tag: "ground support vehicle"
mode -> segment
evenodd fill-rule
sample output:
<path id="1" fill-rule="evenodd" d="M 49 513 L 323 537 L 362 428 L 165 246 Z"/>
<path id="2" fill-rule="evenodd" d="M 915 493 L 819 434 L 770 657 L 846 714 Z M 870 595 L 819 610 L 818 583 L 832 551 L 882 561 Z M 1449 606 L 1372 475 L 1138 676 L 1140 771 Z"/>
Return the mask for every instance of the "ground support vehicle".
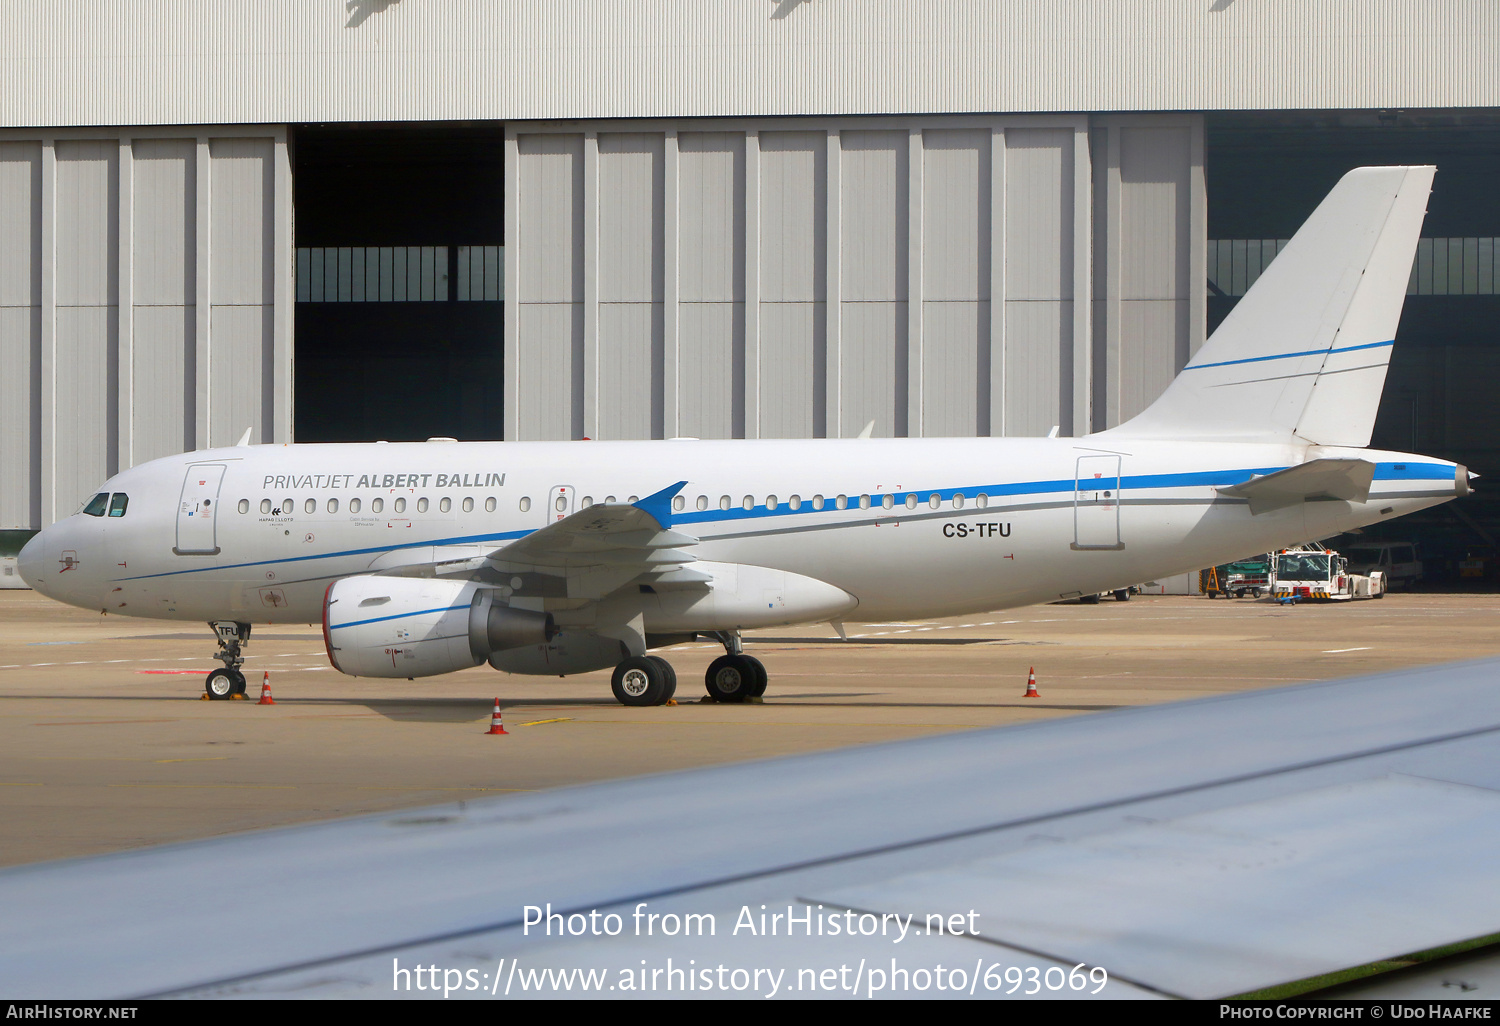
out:
<path id="1" fill-rule="evenodd" d="M 1271 570 L 1274 557 L 1271 553 L 1215 566 L 1202 572 L 1201 591 L 1211 599 L 1221 594 L 1227 597 L 1243 598 L 1249 595 L 1258 598 L 1271 589 Z"/>
<path id="2" fill-rule="evenodd" d="M 1417 554 L 1416 547 L 1412 542 L 1362 542 L 1345 548 L 1342 553 L 1348 560 L 1350 570 L 1357 574 L 1368 575 L 1378 570 L 1384 577 L 1388 589 L 1401 588 L 1411 589 L 1416 586 L 1423 576 L 1423 565 Z"/>
<path id="3" fill-rule="evenodd" d="M 1340 601 L 1384 597 L 1386 586 L 1385 576 L 1378 571 L 1367 575 L 1355 574 L 1348 572 L 1347 559 L 1332 550 L 1304 549 L 1284 551 L 1277 556 L 1273 596 L 1280 602 L 1311 601 Z"/>

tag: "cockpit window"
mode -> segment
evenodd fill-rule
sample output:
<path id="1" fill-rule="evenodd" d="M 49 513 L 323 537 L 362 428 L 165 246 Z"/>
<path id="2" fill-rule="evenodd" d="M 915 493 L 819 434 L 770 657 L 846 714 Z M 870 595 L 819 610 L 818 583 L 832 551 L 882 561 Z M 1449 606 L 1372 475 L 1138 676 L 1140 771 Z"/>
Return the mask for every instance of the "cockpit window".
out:
<path id="1" fill-rule="evenodd" d="M 128 496 L 124 493 L 114 493 L 110 503 L 108 516 L 113 517 L 124 517 L 128 506 Z"/>
<path id="2" fill-rule="evenodd" d="M 109 493 L 98 493 L 83 508 L 81 512 L 88 516 L 99 517 L 104 516 L 109 502 Z"/>

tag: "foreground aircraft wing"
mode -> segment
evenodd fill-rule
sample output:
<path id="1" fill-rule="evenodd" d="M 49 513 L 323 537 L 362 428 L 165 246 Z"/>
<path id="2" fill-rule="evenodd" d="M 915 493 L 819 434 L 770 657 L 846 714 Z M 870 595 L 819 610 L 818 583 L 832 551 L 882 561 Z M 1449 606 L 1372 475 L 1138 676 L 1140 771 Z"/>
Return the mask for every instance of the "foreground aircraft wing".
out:
<path id="1" fill-rule="evenodd" d="M 1222 495 L 1247 499 L 1253 516 L 1309 501 L 1332 499 L 1360 502 L 1367 502 L 1376 465 L 1366 460 L 1325 458 L 1315 460 L 1269 474 L 1257 476 L 1242 484 L 1216 489 Z"/>
<path id="2" fill-rule="evenodd" d="M 449 996 L 534 995 L 682 996 L 723 994 L 797 996 L 914 996 L 993 995 L 1089 996 L 1105 969 L 1104 997 L 1223 997 L 1500 931 L 1500 746 L 1500 659 L 1260 691 L 345 820 L 0 871 L 0 994 L 11 997 L 266 996 L 391 996 L 426 996 L 446 984 Z M 440 969 L 420 995 L 409 971 L 420 965 Z M 948 993 L 933 983 L 941 964 Z"/>

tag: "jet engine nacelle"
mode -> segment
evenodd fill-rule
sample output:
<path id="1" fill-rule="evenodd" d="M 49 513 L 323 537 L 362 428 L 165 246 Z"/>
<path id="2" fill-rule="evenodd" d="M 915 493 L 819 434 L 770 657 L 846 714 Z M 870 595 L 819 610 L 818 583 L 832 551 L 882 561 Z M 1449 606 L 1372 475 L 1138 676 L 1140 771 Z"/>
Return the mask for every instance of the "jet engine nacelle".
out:
<path id="1" fill-rule="evenodd" d="M 629 648 L 617 639 L 570 627 L 544 643 L 521 646 L 495 652 L 489 656 L 489 663 L 495 669 L 510 673 L 532 675 L 568 675 L 589 672 L 614 666 L 630 654 Z"/>
<path id="2" fill-rule="evenodd" d="M 514 608 L 496 601 L 495 590 L 473 582 L 365 575 L 339 580 L 330 586 L 325 596 L 323 615 L 324 634 L 330 660 L 338 671 L 355 676 L 409 678 L 441 674 L 480 665 L 494 653 L 523 646 L 544 645 L 557 633 L 551 614 Z"/>

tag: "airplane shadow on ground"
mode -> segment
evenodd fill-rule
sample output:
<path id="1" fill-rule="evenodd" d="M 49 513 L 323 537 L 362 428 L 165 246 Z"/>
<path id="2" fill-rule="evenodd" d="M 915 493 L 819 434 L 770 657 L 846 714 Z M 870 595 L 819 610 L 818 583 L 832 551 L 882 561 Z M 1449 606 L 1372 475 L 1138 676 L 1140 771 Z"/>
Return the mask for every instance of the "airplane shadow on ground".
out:
<path id="1" fill-rule="evenodd" d="M 430 698 L 399 699 L 333 698 L 303 699 L 288 697 L 276 700 L 276 707 L 292 710 L 363 708 L 397 722 L 448 723 L 475 723 L 488 719 L 493 709 L 492 701 L 467 698 L 438 699 Z M 1094 712 L 1130 707 L 1111 704 L 1045 704 L 1023 701 L 971 702 L 891 701 L 848 701 L 853 699 L 874 697 L 875 693 L 803 693 L 774 696 L 764 705 L 724 705 L 725 710 L 738 708 L 748 711 L 763 707 L 865 710 L 888 709 L 1025 709 L 1037 711 Z M 526 717 L 545 712 L 561 713 L 617 710 L 621 707 L 611 699 L 540 697 L 502 700 L 502 710 L 515 716 Z M 99 695 L 16 694 L 3 696 L 0 700 L 30 699 L 85 703 L 195 701 L 200 699 L 177 694 Z M 679 699 L 680 706 L 706 705 L 695 692 Z M 896 726 L 900 724 L 868 723 L 869 727 Z M 818 724 L 798 723 L 785 726 L 814 726 Z M 58 723 L 48 725 L 67 726 L 84 724 Z M 242 705 L 255 706 L 253 698 Z M 976 729 L 987 724 L 972 724 Z"/>
<path id="2" fill-rule="evenodd" d="M 851 637 L 847 641 L 837 638 L 768 637 L 746 638 L 745 648 L 748 650 L 767 645 L 831 645 L 835 646 L 852 645 L 966 645 L 989 644 L 1041 644 L 1033 641 L 1019 642 L 1004 638 L 950 638 L 946 637 L 898 638 L 874 637 Z"/>

